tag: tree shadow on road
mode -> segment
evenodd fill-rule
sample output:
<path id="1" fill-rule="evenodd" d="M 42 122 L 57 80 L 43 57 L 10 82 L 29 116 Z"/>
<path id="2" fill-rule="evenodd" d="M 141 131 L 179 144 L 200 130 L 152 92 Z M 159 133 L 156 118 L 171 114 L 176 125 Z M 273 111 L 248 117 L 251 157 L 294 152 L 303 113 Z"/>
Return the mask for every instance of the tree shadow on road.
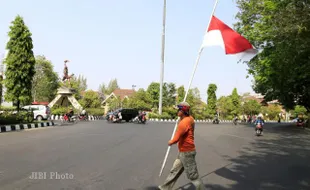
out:
<path id="1" fill-rule="evenodd" d="M 246 147 L 239 151 L 241 156 L 234 158 L 227 158 L 232 163 L 208 174 L 201 176 L 201 178 L 207 180 L 210 175 L 216 175 L 215 177 L 221 181 L 228 181 L 234 183 L 223 186 L 222 184 L 215 184 L 211 181 L 205 185 L 207 190 L 306 190 L 310 190 L 310 137 L 309 132 L 302 130 L 296 130 L 294 126 L 287 125 L 283 125 L 276 128 L 266 128 L 265 135 L 260 137 L 253 137 L 257 139 Z M 185 186 L 179 187 L 179 189 L 186 190 L 194 189 L 193 185 L 186 184 Z M 267 138 L 269 134 L 273 134 L 277 138 Z"/>

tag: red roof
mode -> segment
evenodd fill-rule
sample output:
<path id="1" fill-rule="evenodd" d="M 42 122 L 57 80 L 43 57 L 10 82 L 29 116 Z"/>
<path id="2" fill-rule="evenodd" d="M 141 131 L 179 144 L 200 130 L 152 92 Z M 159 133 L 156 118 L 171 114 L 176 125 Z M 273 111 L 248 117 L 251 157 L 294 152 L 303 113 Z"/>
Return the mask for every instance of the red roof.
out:
<path id="1" fill-rule="evenodd" d="M 116 89 L 113 91 L 114 95 L 116 95 L 118 97 L 122 98 L 120 99 L 123 100 L 126 96 L 129 97 L 131 96 L 136 92 L 132 89 Z"/>
<path id="2" fill-rule="evenodd" d="M 32 102 L 32 105 L 46 105 L 46 106 L 50 103 L 48 102 Z"/>

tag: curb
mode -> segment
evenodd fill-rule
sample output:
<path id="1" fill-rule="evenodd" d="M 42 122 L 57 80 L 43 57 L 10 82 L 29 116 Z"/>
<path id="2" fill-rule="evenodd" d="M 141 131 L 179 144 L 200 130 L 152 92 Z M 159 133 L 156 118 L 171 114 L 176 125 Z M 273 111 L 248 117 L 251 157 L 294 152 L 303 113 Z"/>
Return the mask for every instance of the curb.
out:
<path id="1" fill-rule="evenodd" d="M 8 132 L 13 131 L 18 131 L 27 129 L 38 128 L 44 127 L 55 126 L 55 124 L 52 120 L 51 122 L 34 123 L 24 124 L 7 125 L 0 126 L 0 133 Z"/>
<path id="2" fill-rule="evenodd" d="M 96 120 L 104 120 L 104 117 L 102 116 L 95 116 L 89 115 L 88 118 L 88 120 L 93 120 L 91 121 Z M 63 118 L 63 116 L 61 115 L 51 115 L 51 118 L 49 119 L 57 121 L 59 120 L 62 120 Z"/>
<path id="3" fill-rule="evenodd" d="M 153 118 L 149 119 L 149 121 L 154 122 L 175 122 L 178 120 L 174 119 L 164 119 Z M 209 120 L 195 120 L 196 123 L 212 123 L 213 120 L 207 119 Z M 219 120 L 219 123 L 231 123 L 234 121 L 232 120 Z M 265 121 L 265 123 L 278 123 L 278 121 Z M 291 121 L 287 121 L 289 122 L 280 122 L 283 123 L 294 123 Z M 240 123 L 242 122 L 238 121 L 239 124 L 242 124 Z"/>

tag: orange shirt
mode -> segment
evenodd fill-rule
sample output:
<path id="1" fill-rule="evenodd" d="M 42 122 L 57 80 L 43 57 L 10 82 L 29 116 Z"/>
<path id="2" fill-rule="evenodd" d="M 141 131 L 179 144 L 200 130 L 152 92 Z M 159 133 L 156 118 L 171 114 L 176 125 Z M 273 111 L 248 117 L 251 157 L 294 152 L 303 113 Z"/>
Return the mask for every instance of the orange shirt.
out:
<path id="1" fill-rule="evenodd" d="M 175 134 L 171 142 L 173 144 L 178 142 L 178 147 L 180 152 L 184 152 L 195 151 L 194 134 L 195 121 L 194 120 L 192 116 L 190 116 L 183 118 L 179 123 Z"/>

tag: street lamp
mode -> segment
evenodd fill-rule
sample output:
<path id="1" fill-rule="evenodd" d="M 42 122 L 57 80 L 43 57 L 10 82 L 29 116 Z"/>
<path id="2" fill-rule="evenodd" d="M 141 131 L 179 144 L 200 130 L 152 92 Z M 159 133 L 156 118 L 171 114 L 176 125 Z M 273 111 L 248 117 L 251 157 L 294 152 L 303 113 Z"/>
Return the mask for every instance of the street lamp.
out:
<path id="1" fill-rule="evenodd" d="M 132 89 L 135 90 L 136 85 L 132 85 Z"/>

